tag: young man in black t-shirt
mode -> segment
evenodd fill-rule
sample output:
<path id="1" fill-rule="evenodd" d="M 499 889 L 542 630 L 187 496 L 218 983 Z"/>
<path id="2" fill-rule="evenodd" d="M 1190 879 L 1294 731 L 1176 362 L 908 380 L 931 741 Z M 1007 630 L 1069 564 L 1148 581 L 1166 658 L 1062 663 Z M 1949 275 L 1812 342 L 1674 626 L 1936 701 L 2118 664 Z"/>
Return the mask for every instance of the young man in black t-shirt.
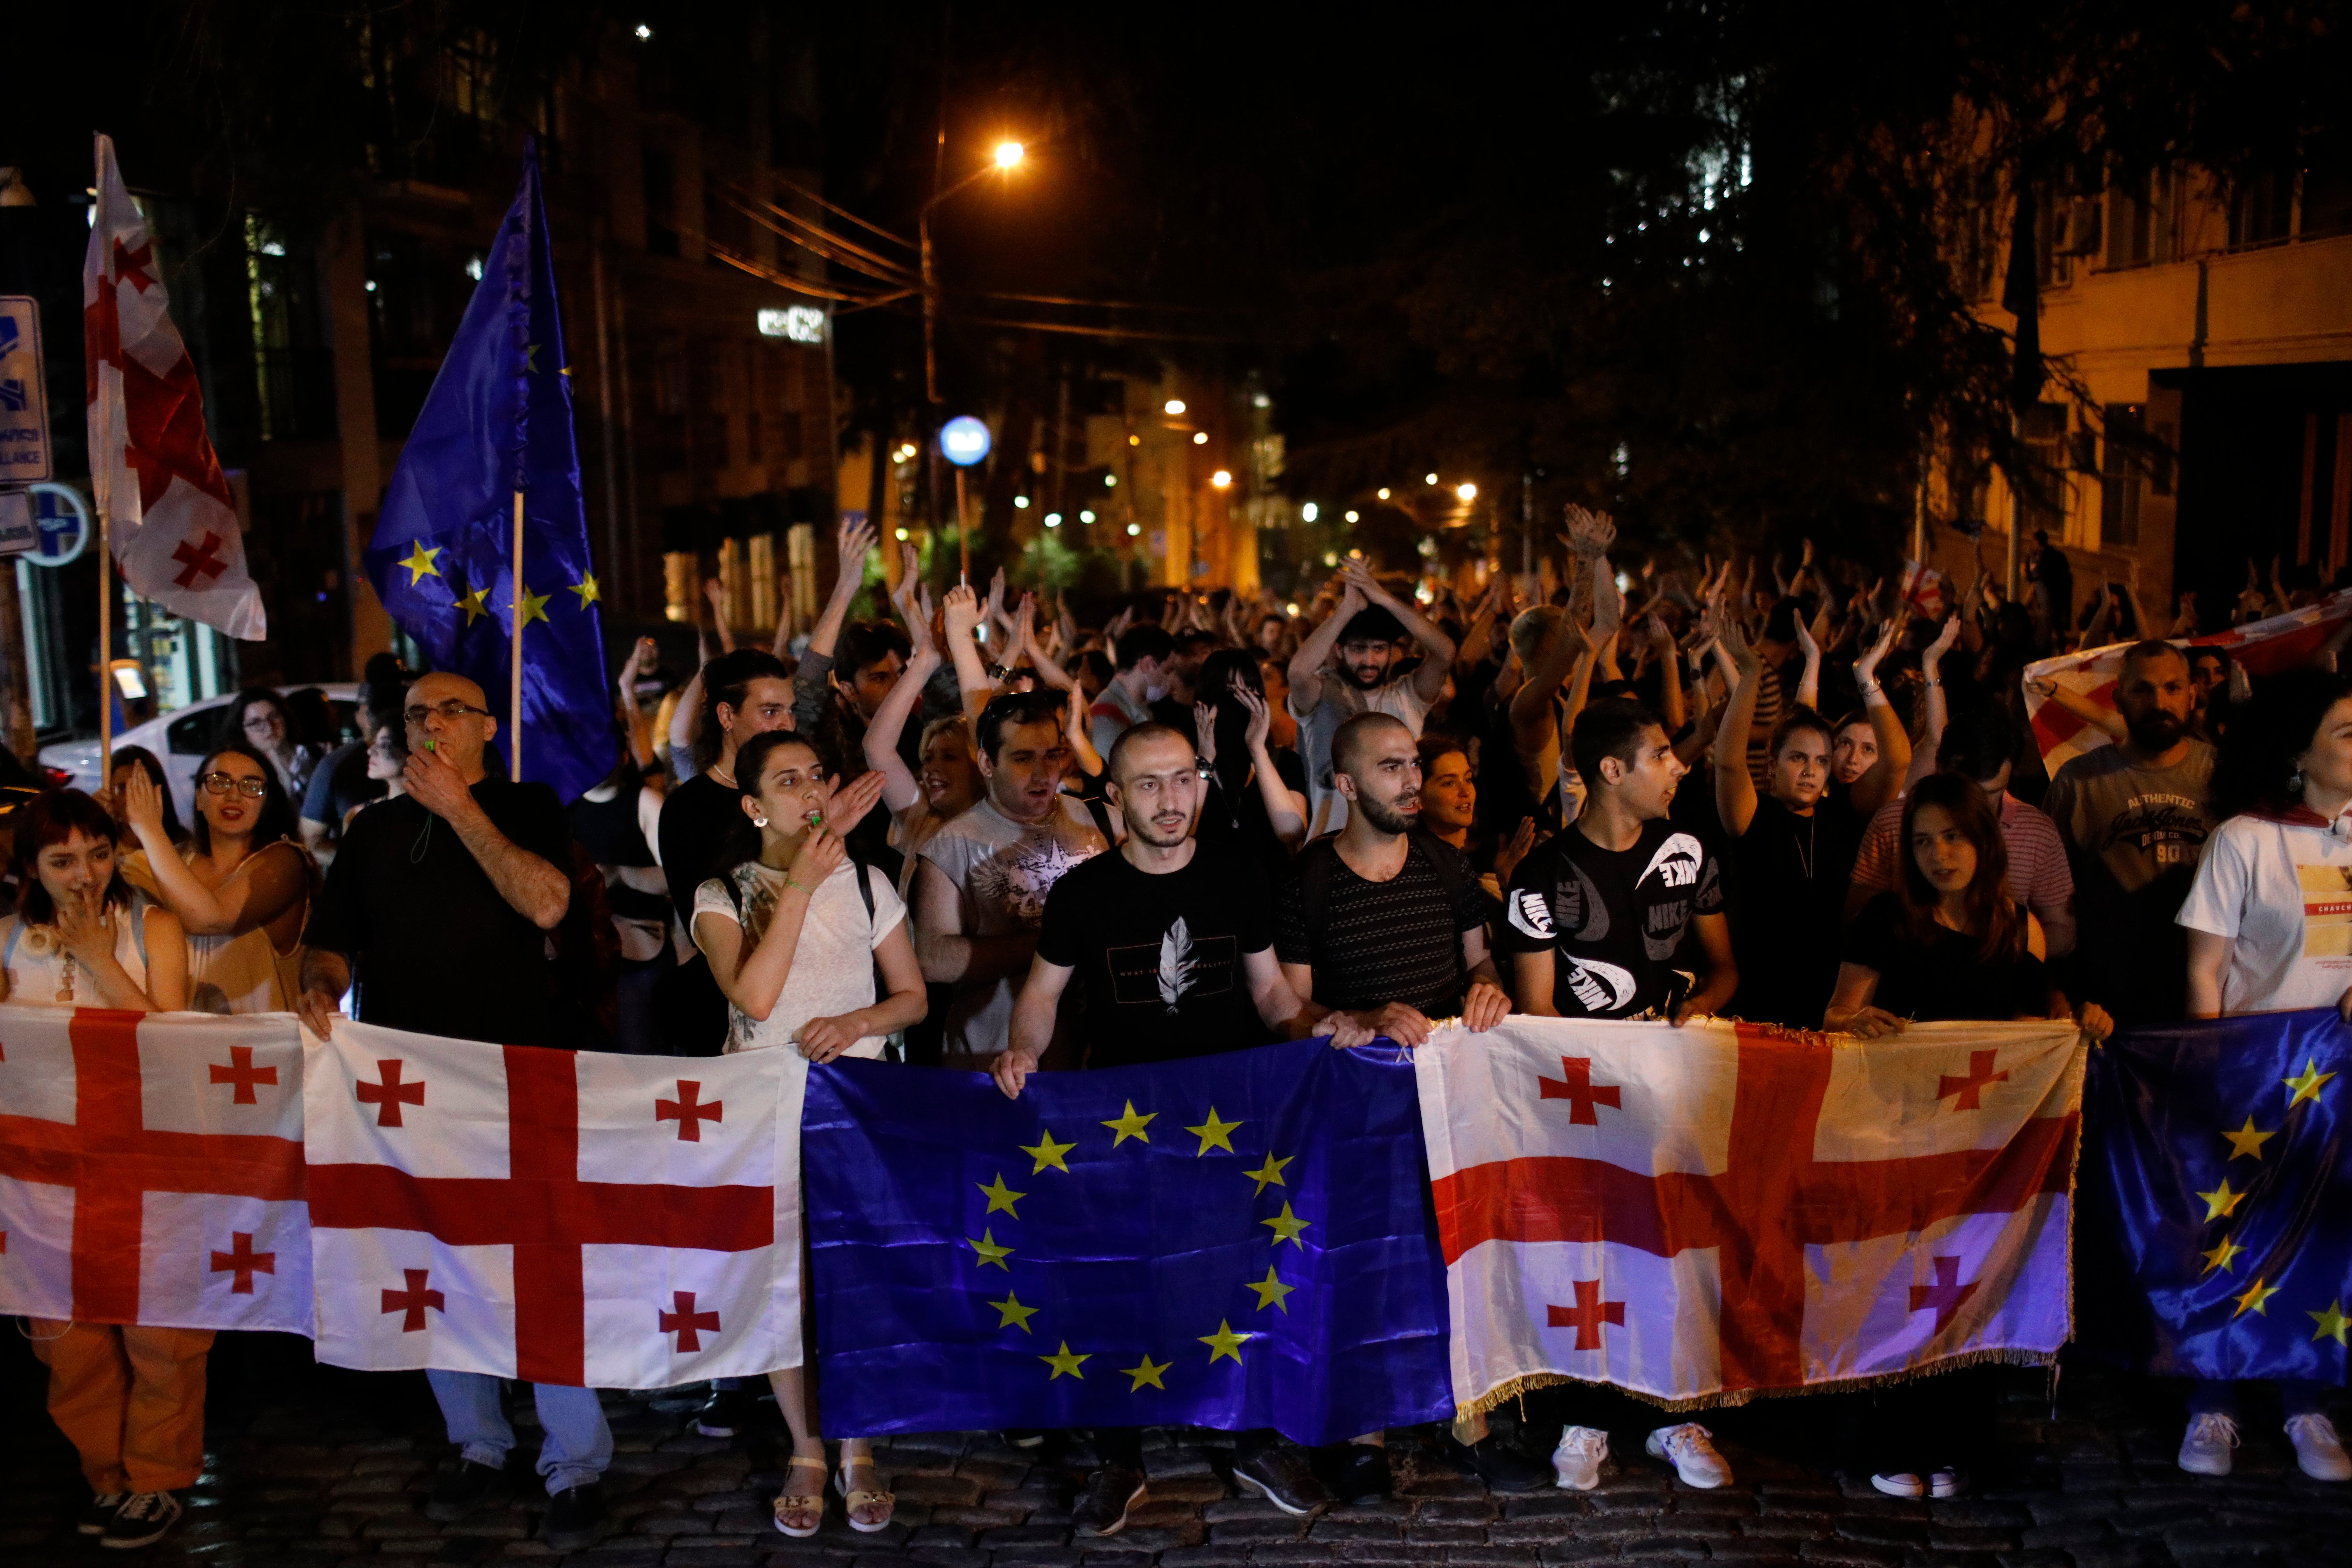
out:
<path id="1" fill-rule="evenodd" d="M 1265 915 L 1266 893 L 1255 864 L 1238 853 L 1202 848 L 1192 834 L 1205 790 L 1192 741 L 1155 721 L 1121 732 L 1107 760 L 1107 797 L 1124 813 L 1129 836 L 1117 853 L 1095 856 L 1056 879 L 1047 897 L 1034 956 L 1012 1013 L 1009 1047 L 995 1058 L 991 1071 L 1007 1096 L 1015 1098 L 1053 1042 L 1061 995 L 1076 975 L 1087 1003 L 1076 1034 L 1087 1068 L 1103 1068 L 1218 1053 L 1318 1032 L 1326 1010 L 1300 1001 L 1276 960 Z M 1076 1527 L 1097 1536 L 1114 1535 L 1146 1496 L 1139 1427 L 1097 1430 L 1097 1467 L 1071 1515 Z M 1242 1433 L 1234 1467 L 1236 1479 L 1287 1511 L 1300 1515 L 1328 1500 L 1301 1452 L 1266 1431 Z M 1343 1020 L 1335 1045 L 1364 1043 L 1370 1034 Z"/>

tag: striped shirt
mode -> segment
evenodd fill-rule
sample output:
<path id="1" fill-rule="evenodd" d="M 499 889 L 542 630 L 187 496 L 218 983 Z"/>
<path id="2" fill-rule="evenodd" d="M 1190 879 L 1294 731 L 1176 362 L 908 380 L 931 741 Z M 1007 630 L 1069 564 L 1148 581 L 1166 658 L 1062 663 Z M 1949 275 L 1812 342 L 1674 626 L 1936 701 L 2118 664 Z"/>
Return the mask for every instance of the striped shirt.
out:
<path id="1" fill-rule="evenodd" d="M 2070 908 L 2075 889 L 2066 852 L 2053 820 L 2042 812 L 2013 798 L 2004 789 L 1997 800 L 2008 859 L 2006 888 L 2011 897 L 2025 903 L 2048 930 L 2055 917 L 2071 928 Z M 1895 890 L 1900 865 L 1900 842 L 1904 800 L 1899 797 L 1880 807 L 1870 821 L 1853 870 L 1853 887 L 1875 892 Z"/>

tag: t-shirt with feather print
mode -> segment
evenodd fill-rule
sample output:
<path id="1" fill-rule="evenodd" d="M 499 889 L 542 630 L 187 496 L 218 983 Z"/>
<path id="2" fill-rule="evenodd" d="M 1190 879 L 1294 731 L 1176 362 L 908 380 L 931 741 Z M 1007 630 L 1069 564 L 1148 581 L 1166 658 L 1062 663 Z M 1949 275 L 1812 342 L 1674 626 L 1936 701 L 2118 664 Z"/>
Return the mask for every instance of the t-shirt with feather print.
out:
<path id="1" fill-rule="evenodd" d="M 1047 963 L 1071 969 L 1084 1005 L 1075 1032 L 1088 1068 L 1170 1060 L 1254 1047 L 1270 1038 L 1252 998 L 1244 960 L 1272 946 L 1269 890 L 1255 860 L 1226 846 L 1197 842 L 1190 862 L 1171 873 L 1146 873 L 1117 852 L 1096 857 L 1061 877 L 1048 895 L 1036 953 Z"/>

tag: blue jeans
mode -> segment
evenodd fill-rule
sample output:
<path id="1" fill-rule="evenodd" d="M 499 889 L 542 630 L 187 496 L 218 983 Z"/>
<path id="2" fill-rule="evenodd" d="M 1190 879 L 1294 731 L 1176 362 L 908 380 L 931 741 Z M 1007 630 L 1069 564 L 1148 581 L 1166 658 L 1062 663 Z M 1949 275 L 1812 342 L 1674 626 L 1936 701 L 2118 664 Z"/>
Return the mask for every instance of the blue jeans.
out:
<path id="1" fill-rule="evenodd" d="M 2208 1414 L 2217 1414 L 2235 1419 L 2237 1383 L 2231 1380 L 2199 1379 L 2192 1382 L 2187 1399 L 2187 1409 L 2191 1417 Z M 2310 1379 L 2275 1379 L 2284 1418 L 2321 1412 L 2322 1384 Z"/>
<path id="2" fill-rule="evenodd" d="M 535 1405 L 545 1432 L 536 1468 L 551 1496 L 574 1487 L 597 1483 L 614 1454 L 612 1436 L 594 1390 L 558 1385 L 534 1384 Z M 426 1374 L 446 1418 L 450 1440 L 461 1447 L 463 1459 L 502 1469 L 517 1439 L 501 1406 L 501 1379 L 487 1374 L 431 1369 Z"/>

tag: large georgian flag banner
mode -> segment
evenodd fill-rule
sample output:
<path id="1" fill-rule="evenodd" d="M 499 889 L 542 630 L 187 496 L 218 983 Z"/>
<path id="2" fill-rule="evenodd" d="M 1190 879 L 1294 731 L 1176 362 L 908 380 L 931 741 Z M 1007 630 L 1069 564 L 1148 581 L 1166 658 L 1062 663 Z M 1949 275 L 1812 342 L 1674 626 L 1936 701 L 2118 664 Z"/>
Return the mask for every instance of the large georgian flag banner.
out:
<path id="1" fill-rule="evenodd" d="M 0 1005 L 0 1313 L 85 1322 L 311 1331 L 310 1237 L 303 1192 L 302 1047 L 294 1017 L 231 1018 Z"/>
<path id="2" fill-rule="evenodd" d="M 2070 1334 L 2069 1217 L 2085 1050 L 2071 1023 L 1921 1024 L 1876 1042 L 1710 1021 L 1685 1026 L 1514 1017 L 1484 1036 L 1445 1027 L 1415 1055 L 1430 1169 L 1448 1279 L 1454 1395 L 1463 1411 L 1488 1408 L 1529 1387 L 1577 1381 L 1612 1384 L 1673 1409 L 1737 1403 L 1771 1392 L 1898 1380 L 1969 1361 L 2049 1362 Z"/>
<path id="3" fill-rule="evenodd" d="M 797 1127 L 779 1127 L 779 1052 L 683 1060 L 499 1046 L 417 1035 L 337 1019 L 331 1039 L 314 1048 L 305 1081 L 308 1172 L 318 1285 L 317 1358 L 368 1371 L 436 1367 L 558 1384 L 639 1389 L 799 1365 L 802 1354 L 795 1182 Z"/>

